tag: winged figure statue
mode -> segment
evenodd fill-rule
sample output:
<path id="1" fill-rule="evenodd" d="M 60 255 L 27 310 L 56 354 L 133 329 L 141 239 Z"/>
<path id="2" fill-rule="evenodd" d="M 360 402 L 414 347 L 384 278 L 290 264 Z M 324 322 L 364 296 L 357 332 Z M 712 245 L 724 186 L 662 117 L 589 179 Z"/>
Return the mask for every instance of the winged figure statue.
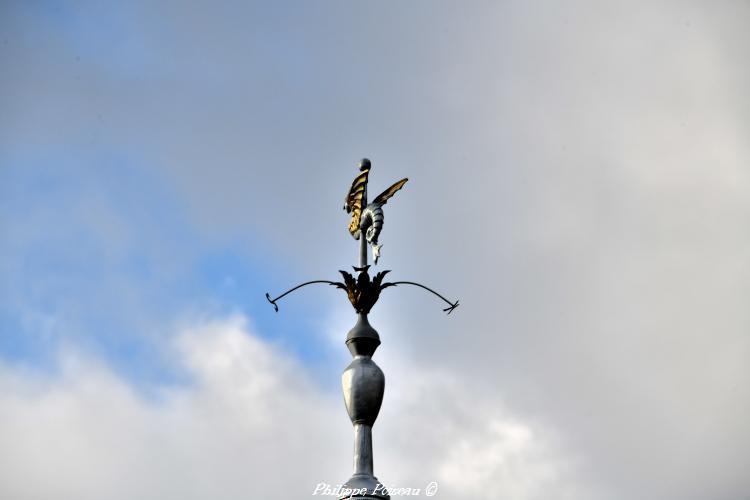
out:
<path id="1" fill-rule="evenodd" d="M 392 196 L 404 186 L 408 178 L 401 179 L 392 185 L 379 195 L 371 202 L 367 204 L 367 187 L 369 174 L 371 167 L 371 161 L 365 158 L 359 164 L 360 173 L 355 178 L 345 198 L 344 210 L 352 215 L 349 227 L 349 232 L 358 241 L 363 232 L 367 242 L 372 246 L 374 262 L 377 263 L 382 245 L 377 242 L 383 227 L 384 217 L 382 208 Z"/>

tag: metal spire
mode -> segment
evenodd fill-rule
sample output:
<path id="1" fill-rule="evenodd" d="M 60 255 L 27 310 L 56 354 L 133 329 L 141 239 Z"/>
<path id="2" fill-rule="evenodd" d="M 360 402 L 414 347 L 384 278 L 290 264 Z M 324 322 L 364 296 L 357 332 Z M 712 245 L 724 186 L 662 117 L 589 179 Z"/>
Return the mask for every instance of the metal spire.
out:
<path id="1" fill-rule="evenodd" d="M 357 277 L 345 271 L 339 271 L 345 281 L 312 280 L 298 285 L 272 299 L 267 292 L 266 297 L 278 313 L 277 301 L 294 291 L 310 284 L 324 283 L 345 290 L 349 299 L 357 314 L 357 322 L 347 335 L 345 343 L 354 358 L 342 375 L 342 383 L 345 405 L 354 429 L 354 474 L 343 486 L 343 491 L 357 491 L 353 497 L 349 492 L 340 498 L 369 499 L 390 499 L 387 491 L 374 475 L 372 441 L 372 428 L 378 415 L 383 399 L 385 379 L 381 370 L 371 358 L 380 343 L 379 333 L 369 324 L 368 315 L 383 289 L 400 285 L 413 285 L 429 291 L 448 304 L 443 310 L 449 314 L 459 305 L 458 301 L 451 302 L 435 291 L 421 284 L 409 281 L 382 282 L 389 270 L 379 272 L 371 279 L 368 273 L 368 243 L 373 249 L 373 259 L 376 264 L 380 254 L 378 239 L 383 227 L 383 205 L 399 190 L 405 185 L 408 179 L 404 178 L 392 185 L 368 204 L 367 199 L 367 188 L 371 163 L 366 157 L 359 164 L 360 173 L 356 176 L 345 198 L 344 210 L 351 214 L 349 233 L 359 241 L 359 267 L 354 267 Z"/>

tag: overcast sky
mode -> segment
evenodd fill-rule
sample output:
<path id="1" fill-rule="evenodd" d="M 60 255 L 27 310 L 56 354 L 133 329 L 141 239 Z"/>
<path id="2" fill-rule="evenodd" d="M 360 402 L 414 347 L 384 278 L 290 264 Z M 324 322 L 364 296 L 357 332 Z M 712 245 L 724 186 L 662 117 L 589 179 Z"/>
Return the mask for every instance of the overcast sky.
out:
<path id="1" fill-rule="evenodd" d="M 351 359 L 342 341 L 356 318 L 343 294 L 328 287 L 307 288 L 283 300 L 277 315 L 263 297 L 310 279 L 334 279 L 358 259 L 341 203 L 361 157 L 372 158 L 371 194 L 406 176 L 411 180 L 386 206 L 380 269 L 392 269 L 392 279 L 420 281 L 463 304 L 447 318 L 439 301 L 413 287 L 387 289 L 370 316 L 384 343 L 374 357 L 388 379 L 383 407 L 374 431 L 376 476 L 389 486 L 420 487 L 437 480 L 441 499 L 586 500 L 738 500 L 750 491 L 750 89 L 750 4 L 744 1 L 692 2 L 16 2 L 0 1 L 0 427 L 0 498 L 11 500 L 204 500 L 210 498 L 308 498 L 318 482 L 341 483 L 351 475 L 352 430 L 340 394 L 340 373 Z"/>

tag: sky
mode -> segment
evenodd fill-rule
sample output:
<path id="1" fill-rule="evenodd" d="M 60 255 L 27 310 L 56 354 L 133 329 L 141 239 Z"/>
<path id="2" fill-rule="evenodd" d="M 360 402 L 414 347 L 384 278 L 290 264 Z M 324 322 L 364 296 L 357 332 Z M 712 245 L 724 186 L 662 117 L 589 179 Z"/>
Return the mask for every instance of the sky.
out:
<path id="1" fill-rule="evenodd" d="M 362 156 L 372 159 L 371 193 L 405 176 L 411 180 L 386 206 L 379 269 L 392 269 L 391 279 L 421 282 L 462 303 L 449 317 L 435 298 L 409 286 L 386 289 L 369 317 L 383 342 L 374 357 L 387 379 L 383 408 L 374 429 L 375 475 L 388 486 L 418 488 L 437 481 L 440 499 L 535 500 L 737 500 L 750 490 L 750 143 L 749 3 L 741 1 L 401 2 L 18 2 L 0 1 L 0 328 L 0 498 L 12 500 L 307 498 L 319 483 L 340 484 L 351 475 L 352 429 L 340 397 L 340 373 L 351 360 L 343 340 L 356 319 L 343 293 L 328 287 L 306 288 L 282 300 L 277 314 L 264 298 L 305 280 L 330 279 L 357 263 L 357 249 L 340 206 Z"/>

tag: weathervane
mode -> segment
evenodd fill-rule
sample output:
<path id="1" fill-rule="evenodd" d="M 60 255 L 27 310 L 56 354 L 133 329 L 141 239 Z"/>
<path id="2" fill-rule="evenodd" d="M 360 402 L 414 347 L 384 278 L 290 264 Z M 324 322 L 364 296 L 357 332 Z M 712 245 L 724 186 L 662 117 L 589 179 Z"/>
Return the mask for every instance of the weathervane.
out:
<path id="1" fill-rule="evenodd" d="M 392 185 L 368 204 L 366 191 L 372 162 L 365 158 L 359 164 L 360 173 L 356 176 L 345 198 L 344 210 L 352 215 L 348 231 L 360 244 L 359 266 L 352 269 L 358 273 L 356 278 L 346 271 L 340 271 L 344 281 L 313 280 L 297 285 L 273 299 L 266 292 L 266 298 L 278 313 L 277 301 L 296 290 L 305 286 L 319 283 L 328 284 L 345 291 L 358 316 L 357 324 L 347 333 L 346 344 L 354 359 L 341 375 L 345 404 L 355 430 L 354 455 L 354 474 L 342 487 L 342 498 L 365 499 L 390 499 L 387 490 L 373 474 L 372 429 L 382 404 L 385 380 L 383 373 L 371 358 L 380 343 L 379 335 L 369 322 L 367 316 L 383 289 L 400 285 L 414 285 L 430 292 L 448 304 L 443 310 L 449 314 L 459 305 L 458 301 L 452 302 L 433 290 L 421 284 L 409 281 L 382 282 L 389 270 L 379 272 L 371 280 L 369 273 L 367 245 L 372 246 L 373 260 L 377 263 L 382 245 L 377 242 L 384 224 L 383 207 L 391 197 L 405 185 L 408 179 L 402 179 Z"/>

